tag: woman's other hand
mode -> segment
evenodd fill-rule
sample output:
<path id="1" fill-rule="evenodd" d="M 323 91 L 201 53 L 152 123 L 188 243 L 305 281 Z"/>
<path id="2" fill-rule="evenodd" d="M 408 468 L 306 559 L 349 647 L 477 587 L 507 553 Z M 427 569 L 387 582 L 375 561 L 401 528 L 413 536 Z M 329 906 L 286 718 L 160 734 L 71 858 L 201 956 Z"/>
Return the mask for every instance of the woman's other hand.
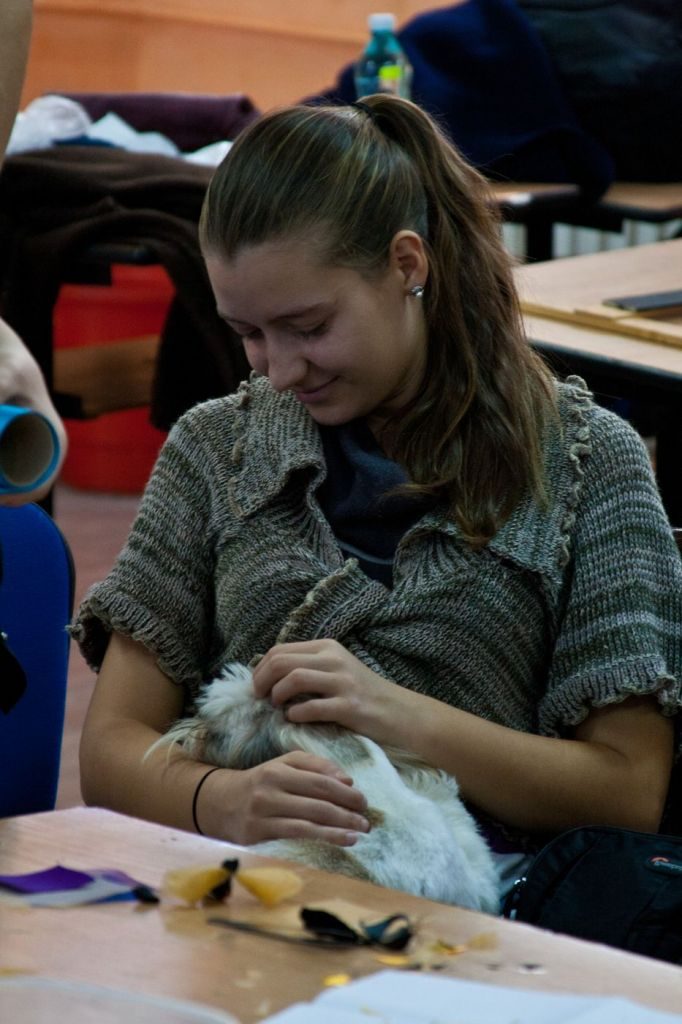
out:
<path id="1" fill-rule="evenodd" d="M 363 816 L 367 806 L 364 796 L 353 786 L 351 778 L 331 761 L 302 751 L 294 751 L 247 770 L 214 772 L 208 779 L 200 794 L 197 817 L 205 834 L 245 845 L 275 839 L 301 839 L 323 841 L 342 847 L 353 846 L 360 833 L 369 831 L 369 821 Z"/>
<path id="2" fill-rule="evenodd" d="M 286 712 L 288 720 L 295 723 L 333 722 L 383 744 L 395 743 L 395 729 L 393 725 L 398 715 L 406 712 L 406 706 L 415 695 L 401 686 L 377 674 L 335 640 L 324 639 L 277 645 L 270 649 L 257 665 L 253 674 L 254 690 L 257 698 L 269 698 L 276 707 L 290 704 Z"/>

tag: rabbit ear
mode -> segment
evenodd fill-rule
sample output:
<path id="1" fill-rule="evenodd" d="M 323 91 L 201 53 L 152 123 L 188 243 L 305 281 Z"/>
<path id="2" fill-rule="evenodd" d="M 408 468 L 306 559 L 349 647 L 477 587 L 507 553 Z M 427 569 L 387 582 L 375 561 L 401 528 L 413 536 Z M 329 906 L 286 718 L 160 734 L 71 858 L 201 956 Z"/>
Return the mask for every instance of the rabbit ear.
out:
<path id="1" fill-rule="evenodd" d="M 252 706 L 255 701 L 253 690 L 252 677 L 250 670 L 244 666 L 237 663 L 232 663 L 223 668 L 222 672 L 203 687 L 196 701 L 196 711 L 200 717 L 217 721 L 222 715 L 231 713 L 233 709 L 244 706 Z"/>
<path id="2" fill-rule="evenodd" d="M 177 744 L 181 745 L 186 753 L 190 756 L 196 757 L 201 748 L 206 735 L 206 730 L 203 724 L 196 718 L 186 718 L 177 721 L 171 728 L 150 746 L 144 755 L 143 761 L 147 759 L 153 752 L 164 747 L 168 747 L 168 756 L 170 756 L 172 745 Z"/>

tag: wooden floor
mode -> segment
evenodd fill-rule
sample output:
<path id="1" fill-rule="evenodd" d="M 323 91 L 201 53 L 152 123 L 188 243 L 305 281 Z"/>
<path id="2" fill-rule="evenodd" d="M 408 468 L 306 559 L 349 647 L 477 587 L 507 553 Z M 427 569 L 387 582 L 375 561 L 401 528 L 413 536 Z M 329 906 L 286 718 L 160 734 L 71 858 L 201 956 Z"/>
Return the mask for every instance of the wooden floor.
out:
<path id="1" fill-rule="evenodd" d="M 106 575 L 124 541 L 138 505 L 139 498 L 125 495 L 112 495 L 77 490 L 59 483 L 54 494 L 53 515 L 69 543 L 74 558 L 76 577 L 76 607 L 89 586 Z M 65 728 L 63 740 L 61 770 L 57 806 L 61 809 L 81 803 L 78 764 L 78 746 L 81 728 L 95 677 L 83 660 L 76 645 L 71 646 Z"/>

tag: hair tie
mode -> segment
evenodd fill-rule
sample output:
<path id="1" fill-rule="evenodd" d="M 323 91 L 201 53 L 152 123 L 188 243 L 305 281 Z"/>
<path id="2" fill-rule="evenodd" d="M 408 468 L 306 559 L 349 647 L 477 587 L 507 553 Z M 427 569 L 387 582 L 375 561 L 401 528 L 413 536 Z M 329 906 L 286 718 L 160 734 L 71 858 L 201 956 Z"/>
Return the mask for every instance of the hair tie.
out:
<path id="1" fill-rule="evenodd" d="M 366 114 L 379 133 L 385 138 L 400 145 L 400 140 L 396 135 L 392 119 L 386 116 L 384 110 L 377 110 L 362 101 L 358 100 L 352 102 L 350 105 Z"/>
<path id="2" fill-rule="evenodd" d="M 355 100 L 350 105 L 366 114 L 373 123 L 378 126 L 377 122 L 378 118 L 377 114 L 372 107 L 360 100 Z"/>
<path id="3" fill-rule="evenodd" d="M 220 770 L 220 766 L 209 768 L 199 781 L 195 789 L 192 804 L 192 819 L 196 832 L 200 835 L 204 835 L 197 818 L 197 806 L 199 794 L 204 783 L 210 775 L 219 770 Z"/>

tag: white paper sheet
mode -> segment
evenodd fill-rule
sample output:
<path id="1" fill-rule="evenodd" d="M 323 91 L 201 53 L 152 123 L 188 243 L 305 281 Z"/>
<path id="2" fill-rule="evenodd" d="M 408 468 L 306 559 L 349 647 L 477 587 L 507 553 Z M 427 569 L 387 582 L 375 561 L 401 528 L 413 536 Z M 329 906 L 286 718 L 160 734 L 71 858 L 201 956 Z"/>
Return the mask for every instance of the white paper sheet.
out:
<path id="1" fill-rule="evenodd" d="M 323 1019 L 326 1024 L 682 1024 L 682 1016 L 656 1011 L 624 999 L 573 995 L 522 990 L 455 979 L 391 971 L 383 971 L 344 986 L 326 990 L 310 1004 L 298 1004 L 267 1019 L 261 1024 L 319 1024 Z"/>

